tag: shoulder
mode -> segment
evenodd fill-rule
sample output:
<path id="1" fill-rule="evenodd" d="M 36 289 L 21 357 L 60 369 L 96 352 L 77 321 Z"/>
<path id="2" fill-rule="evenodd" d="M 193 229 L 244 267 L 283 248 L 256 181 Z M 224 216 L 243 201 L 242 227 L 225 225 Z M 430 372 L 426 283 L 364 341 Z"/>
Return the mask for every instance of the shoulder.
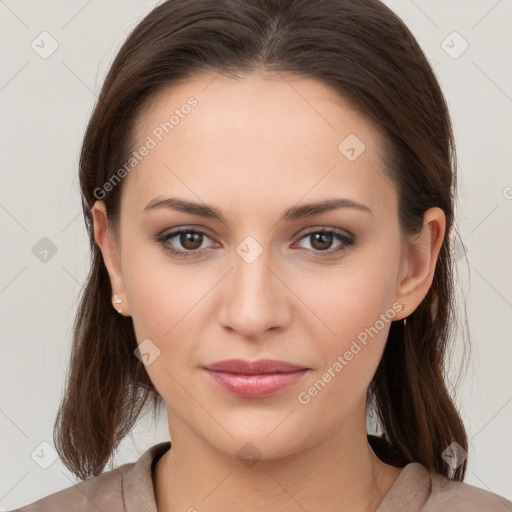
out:
<path id="1" fill-rule="evenodd" d="M 429 498 L 425 504 L 424 512 L 433 512 L 449 510 L 455 512 L 512 512 L 512 502 L 504 497 L 481 488 L 462 482 L 455 481 L 438 474 L 431 474 L 431 490 Z"/>
<path id="2" fill-rule="evenodd" d="M 75 510 L 79 510 L 82 512 L 96 512 L 99 510 L 124 510 L 122 495 L 122 471 L 127 469 L 135 463 L 130 463 L 117 468 L 103 473 L 95 477 L 79 482 L 72 486 L 49 495 L 33 503 L 11 512 L 53 512 Z"/>
<path id="3" fill-rule="evenodd" d="M 382 503 L 377 512 L 512 512 L 512 502 L 504 497 L 466 483 L 455 481 L 437 473 L 428 471 L 426 467 L 419 463 L 413 462 L 407 464 L 403 469 Z"/>
<path id="4" fill-rule="evenodd" d="M 102 511 L 115 512 L 127 510 L 143 510 L 156 509 L 152 476 L 153 468 L 156 462 L 170 447 L 170 441 L 165 441 L 149 447 L 137 461 L 126 463 L 92 478 L 81 481 L 72 486 L 52 494 L 24 507 L 16 509 L 10 512 L 68 512 L 76 509 L 82 512 L 95 512 Z"/>

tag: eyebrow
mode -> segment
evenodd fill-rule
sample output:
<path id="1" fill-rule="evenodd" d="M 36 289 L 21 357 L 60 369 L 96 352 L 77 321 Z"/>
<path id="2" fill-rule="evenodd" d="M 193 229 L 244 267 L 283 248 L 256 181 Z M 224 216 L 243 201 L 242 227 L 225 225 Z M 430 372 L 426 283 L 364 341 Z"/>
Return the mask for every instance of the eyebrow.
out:
<path id="1" fill-rule="evenodd" d="M 279 222 L 290 222 L 313 216 L 319 215 L 327 212 L 342 208 L 352 208 L 373 214 L 370 208 L 362 204 L 349 199 L 341 198 L 332 198 L 318 202 L 305 204 L 289 208 L 282 213 Z M 212 219 L 225 223 L 225 218 L 219 209 L 202 203 L 194 202 L 174 197 L 170 197 L 164 198 L 156 197 L 148 203 L 144 209 L 144 213 L 150 211 L 157 209 L 164 208 Z"/>

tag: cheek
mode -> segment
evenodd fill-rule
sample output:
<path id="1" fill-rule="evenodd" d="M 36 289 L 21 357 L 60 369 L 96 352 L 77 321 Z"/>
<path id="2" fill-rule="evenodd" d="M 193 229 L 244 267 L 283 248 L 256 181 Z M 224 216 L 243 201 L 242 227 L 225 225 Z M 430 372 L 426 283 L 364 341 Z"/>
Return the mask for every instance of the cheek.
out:
<path id="1" fill-rule="evenodd" d="M 313 315 L 307 315 L 311 340 L 317 340 L 312 350 L 316 353 L 318 364 L 318 372 L 315 378 L 320 378 L 317 389 L 329 388 L 318 401 L 345 399 L 349 408 L 355 398 L 364 393 L 379 363 L 391 324 L 395 317 L 400 306 L 394 302 L 399 249 L 395 247 L 382 247 L 381 251 L 371 251 L 374 256 L 366 258 L 364 254 L 345 263 L 336 269 L 327 269 L 324 274 L 316 274 L 315 279 L 305 279 L 296 281 L 299 286 L 295 289 Z M 397 262 L 395 266 L 389 262 Z M 318 391 L 312 389 L 313 394 Z"/>
<path id="2" fill-rule="evenodd" d="M 160 342 L 170 338 L 175 331 L 179 331 L 190 319 L 191 314 L 197 319 L 195 308 L 207 291 L 215 282 L 215 277 L 210 270 L 182 262 L 175 262 L 160 248 L 154 244 L 138 240 L 133 233 L 127 232 L 123 240 L 122 255 L 122 270 L 125 289 L 138 341 L 146 337 Z"/>
<path id="3" fill-rule="evenodd" d="M 329 330 L 317 320 L 314 337 L 318 342 L 311 349 L 319 362 L 310 380 L 297 390 L 297 400 L 304 412 L 312 418 L 320 416 L 329 410 L 323 428 L 328 429 L 350 416 L 351 412 L 366 399 L 366 391 L 381 359 L 390 326 L 397 312 L 393 308 L 387 280 L 374 275 L 353 273 L 343 281 L 329 287 L 323 287 L 323 295 L 310 308 L 323 312 L 319 315 Z"/>
<path id="4" fill-rule="evenodd" d="M 316 330 L 318 336 L 322 339 L 330 342 L 326 346 L 338 346 L 356 337 L 367 328 L 373 326 L 383 313 L 388 312 L 388 317 L 394 313 L 392 306 L 396 292 L 395 281 L 395 273 L 393 268 L 381 266 L 375 261 L 371 264 L 343 265 L 336 269 L 328 269 L 322 274 L 316 273 L 314 278 L 309 279 L 303 276 L 295 281 L 294 290 L 314 316 L 311 322 L 315 321 L 317 325 Z"/>
<path id="5" fill-rule="evenodd" d="M 201 299 L 214 283 L 212 276 L 192 277 L 192 271 L 185 266 L 166 264 L 161 262 L 157 265 L 148 265 L 146 259 L 135 257 L 126 258 L 124 269 L 126 292 L 138 344 L 149 338 L 154 345 L 149 345 L 158 356 L 145 369 L 160 394 L 169 404 L 180 398 L 179 388 L 171 377 L 180 373 L 186 366 L 185 362 L 190 362 L 190 355 L 196 351 L 200 343 L 201 323 Z M 169 385 L 174 391 L 172 396 L 168 396 Z M 181 399 L 186 400 L 185 394 Z"/>

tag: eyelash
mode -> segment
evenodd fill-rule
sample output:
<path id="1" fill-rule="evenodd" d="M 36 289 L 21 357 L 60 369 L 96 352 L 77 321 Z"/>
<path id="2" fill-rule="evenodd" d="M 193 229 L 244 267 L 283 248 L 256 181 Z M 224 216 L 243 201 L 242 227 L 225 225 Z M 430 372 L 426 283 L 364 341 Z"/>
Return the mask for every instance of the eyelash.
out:
<path id="1" fill-rule="evenodd" d="M 206 250 L 202 249 L 193 251 L 179 251 L 171 248 L 167 241 L 183 233 L 189 233 L 203 235 L 210 238 L 207 233 L 199 229 L 183 227 L 163 234 L 158 235 L 153 239 L 160 244 L 166 252 L 168 252 L 174 256 L 184 258 L 197 256 Z M 299 240 L 302 240 L 315 234 L 332 234 L 337 240 L 341 242 L 341 245 L 334 249 L 330 249 L 322 251 L 311 249 L 306 249 L 306 251 L 311 251 L 321 257 L 328 257 L 338 252 L 342 252 L 355 243 L 355 239 L 337 230 L 325 228 L 305 233 Z"/>

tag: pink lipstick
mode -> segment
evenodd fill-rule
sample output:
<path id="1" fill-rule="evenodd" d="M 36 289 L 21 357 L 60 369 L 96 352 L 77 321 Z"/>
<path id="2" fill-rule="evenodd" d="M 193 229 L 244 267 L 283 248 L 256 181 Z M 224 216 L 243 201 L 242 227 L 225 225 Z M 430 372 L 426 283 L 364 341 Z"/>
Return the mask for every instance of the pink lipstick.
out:
<path id="1" fill-rule="evenodd" d="M 297 383 L 307 372 L 308 368 L 282 361 L 265 359 L 252 362 L 239 359 L 232 359 L 217 362 L 204 367 L 209 376 L 223 389 L 235 396 L 249 398 L 264 398 L 275 394 Z"/>

